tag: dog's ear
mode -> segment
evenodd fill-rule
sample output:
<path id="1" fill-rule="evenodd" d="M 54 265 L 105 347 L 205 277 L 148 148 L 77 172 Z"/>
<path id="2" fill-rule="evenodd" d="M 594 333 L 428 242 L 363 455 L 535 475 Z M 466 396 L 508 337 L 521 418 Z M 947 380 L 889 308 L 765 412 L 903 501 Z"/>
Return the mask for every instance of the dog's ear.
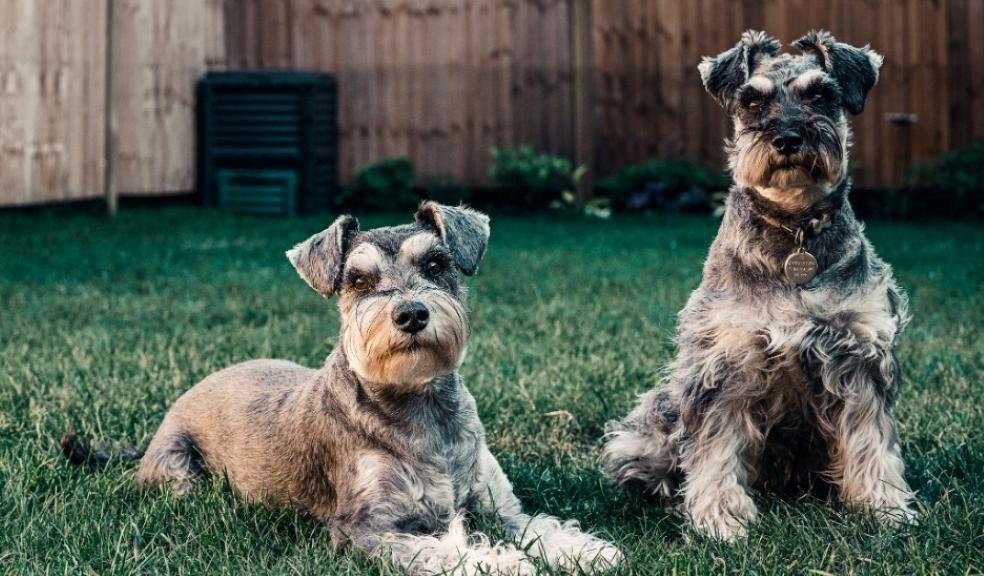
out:
<path id="1" fill-rule="evenodd" d="M 779 53 L 781 43 L 764 32 L 749 30 L 744 32 L 736 46 L 714 57 L 704 57 L 698 67 L 705 89 L 726 109 L 730 108 L 736 91 L 749 79 L 763 57 L 772 57 Z"/>
<path id="2" fill-rule="evenodd" d="M 327 298 L 332 296 L 337 290 L 340 280 L 345 254 L 351 241 L 359 232 L 359 222 L 353 217 L 346 214 L 337 218 L 330 227 L 314 235 L 287 251 L 286 255 L 303 280 L 315 290 Z"/>
<path id="3" fill-rule="evenodd" d="M 834 78 L 840 87 L 843 104 L 851 114 L 859 114 L 863 109 L 867 94 L 877 81 L 883 57 L 866 46 L 859 48 L 837 41 L 830 33 L 822 30 L 810 32 L 794 42 L 793 46 L 814 56 L 819 66 Z"/>
<path id="4" fill-rule="evenodd" d="M 419 207 L 415 218 L 417 223 L 433 230 L 448 246 L 457 265 L 467 276 L 475 273 L 487 247 L 490 234 L 489 217 L 482 213 L 463 206 L 459 207 L 449 207 L 430 201 L 425 201 Z"/>

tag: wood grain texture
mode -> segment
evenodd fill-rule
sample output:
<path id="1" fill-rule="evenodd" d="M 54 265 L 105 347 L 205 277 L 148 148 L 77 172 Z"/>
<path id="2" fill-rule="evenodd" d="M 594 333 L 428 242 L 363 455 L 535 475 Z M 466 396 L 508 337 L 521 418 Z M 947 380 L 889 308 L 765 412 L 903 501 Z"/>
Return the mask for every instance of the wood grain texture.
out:
<path id="1" fill-rule="evenodd" d="M 116 62 L 119 132 L 117 162 L 118 188 L 121 194 L 152 195 L 193 190 L 195 184 L 194 125 L 195 114 L 194 87 L 209 61 L 222 63 L 221 44 L 209 36 L 215 32 L 209 18 L 215 18 L 214 1 L 188 2 L 184 0 L 117 0 L 118 50 Z"/>
<path id="2" fill-rule="evenodd" d="M 704 92 L 695 69 L 701 55 L 713 55 L 732 47 L 743 29 L 764 29 L 787 44 L 813 28 L 830 29 L 840 40 L 857 45 L 869 44 L 886 57 L 879 84 L 870 95 L 864 114 L 855 119 L 854 174 L 859 186 L 886 186 L 900 184 L 907 166 L 984 137 L 984 37 L 976 32 L 975 23 L 984 22 L 984 3 L 976 0 L 834 0 L 823 2 L 804 0 L 697 0 L 685 2 L 674 0 L 620 0 L 594 3 L 597 129 L 598 171 L 606 175 L 624 164 L 659 156 L 689 155 L 716 166 L 723 163 L 722 142 L 730 129 L 723 113 Z M 919 119 L 915 125 L 904 127 L 887 123 L 888 113 L 914 113 Z"/>
<path id="3" fill-rule="evenodd" d="M 411 157 L 422 178 L 485 184 L 490 147 L 525 144 L 573 158 L 576 150 L 572 0 L 118 0 L 117 106 L 119 123 L 118 186 L 121 194 L 155 194 L 189 191 L 194 185 L 194 82 L 206 69 L 261 68 L 324 70 L 339 79 L 340 179 L 346 183 L 357 166 L 387 157 Z M 984 19 L 984 0 L 592 0 L 590 37 L 594 175 L 603 177 L 626 163 L 685 154 L 721 166 L 728 120 L 702 88 L 695 68 L 700 58 L 730 48 L 745 28 L 765 29 L 787 44 L 812 28 L 827 28 L 846 43 L 870 44 L 885 56 L 885 67 L 862 116 L 855 119 L 854 174 L 860 186 L 897 185 L 908 165 L 984 138 L 984 37 L 976 30 Z M 0 206 L 97 197 L 104 187 L 105 0 L 0 0 Z M 919 122 L 906 128 L 887 123 L 886 113 L 916 113 Z"/>
<path id="4" fill-rule="evenodd" d="M 95 198 L 103 195 L 105 180 L 106 0 L 0 0 L 0 206 Z M 119 135 L 116 182 L 121 194 L 156 194 L 192 191 L 194 184 L 194 82 L 207 67 L 223 67 L 225 60 L 224 13 L 222 0 L 183 1 L 179 0 L 116 0 L 117 42 L 115 66 Z"/>
<path id="5" fill-rule="evenodd" d="M 71 200 L 99 196 L 103 190 L 103 117 L 105 37 L 97 32 L 105 29 L 105 4 L 97 1 L 82 3 L 65 0 L 6 0 L 0 4 L 0 205 L 18 205 L 42 202 Z"/>

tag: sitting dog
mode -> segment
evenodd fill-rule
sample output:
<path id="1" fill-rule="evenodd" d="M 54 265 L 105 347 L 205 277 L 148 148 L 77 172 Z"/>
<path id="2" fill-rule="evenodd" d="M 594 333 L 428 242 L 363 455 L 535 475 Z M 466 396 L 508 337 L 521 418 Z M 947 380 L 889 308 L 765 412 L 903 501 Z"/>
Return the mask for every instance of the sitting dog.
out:
<path id="1" fill-rule="evenodd" d="M 624 420 L 608 424 L 603 460 L 605 472 L 616 483 L 635 486 L 657 497 L 682 493 L 682 509 L 697 531 L 726 540 L 742 537 L 758 512 L 748 489 L 807 487 L 817 480 L 836 490 L 843 502 L 869 509 L 890 520 L 909 519 L 911 492 L 905 481 L 893 413 L 901 381 L 894 342 L 908 320 L 907 299 L 893 278 L 890 267 L 876 256 L 849 204 L 848 152 L 851 136 L 846 114 L 860 114 L 867 94 L 877 81 L 882 58 L 872 50 L 843 44 L 825 32 L 813 32 L 794 42 L 801 55 L 779 54 L 780 43 L 766 34 L 748 31 L 734 48 L 699 64 L 703 84 L 732 117 L 735 133 L 728 146 L 730 170 L 734 179 L 722 224 L 704 265 L 702 281 L 679 315 L 677 336 L 678 354 L 661 385 L 645 394 Z"/>
<path id="2" fill-rule="evenodd" d="M 415 223 L 360 232 L 356 219 L 345 215 L 286 254 L 302 278 L 324 297 L 338 294 L 342 329 L 337 347 L 318 370 L 281 360 L 256 360 L 235 365 L 208 376 L 176 401 L 143 455 L 137 478 L 141 486 L 168 485 L 180 494 L 189 491 L 206 473 L 224 474 L 235 491 L 251 500 L 295 506 L 330 524 L 333 542 L 350 545 L 372 557 L 388 558 L 415 573 L 533 573 L 528 554 L 559 570 L 592 572 L 613 567 L 622 556 L 614 545 L 579 530 L 576 522 L 524 514 L 508 480 L 488 447 L 473 399 L 456 370 L 464 359 L 469 332 L 466 293 L 459 274 L 473 275 L 486 249 L 489 234 L 488 217 L 475 211 L 425 202 L 418 210 Z M 507 544 L 490 545 L 484 536 L 467 537 L 462 513 L 489 512 L 523 549 Z M 63 443 L 70 458 L 79 462 L 99 457 L 77 438 L 68 437 Z"/>

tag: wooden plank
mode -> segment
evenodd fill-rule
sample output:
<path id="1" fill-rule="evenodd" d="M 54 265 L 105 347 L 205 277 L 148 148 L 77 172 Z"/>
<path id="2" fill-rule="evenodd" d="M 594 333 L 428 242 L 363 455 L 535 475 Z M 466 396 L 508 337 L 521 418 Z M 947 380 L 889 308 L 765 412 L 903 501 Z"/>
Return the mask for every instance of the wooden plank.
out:
<path id="1" fill-rule="evenodd" d="M 118 83 L 119 137 L 117 159 L 120 192 L 126 194 L 159 194 L 187 192 L 194 188 L 194 83 L 206 67 L 206 49 L 205 26 L 208 5 L 204 3 L 188 4 L 180 0 L 117 0 L 119 19 L 119 55 L 116 73 L 128 81 Z"/>
<path id="2" fill-rule="evenodd" d="M 105 33 L 106 41 L 104 103 L 104 152 L 103 159 L 105 163 L 104 193 L 107 213 L 111 216 L 116 216 L 118 209 L 118 185 L 115 168 L 118 143 L 117 88 L 118 80 L 115 71 L 117 36 L 116 0 L 106 0 L 106 20 Z"/>
<path id="3" fill-rule="evenodd" d="M 969 59 L 970 25 L 968 17 L 969 0 L 949 0 L 946 5 L 947 11 L 946 34 L 944 38 L 947 48 L 947 82 L 949 86 L 949 94 L 947 112 L 947 122 L 950 128 L 948 147 L 958 148 L 970 145 L 973 125 L 971 118 L 970 97 L 971 84 Z"/>
<path id="4" fill-rule="evenodd" d="M 971 136 L 972 140 L 984 138 L 984 36 L 980 32 L 979 28 L 971 28 L 972 32 L 968 39 L 968 67 L 970 75 L 970 116 L 969 121 L 972 126 Z M 984 21 L 984 2 L 973 0 L 968 5 L 967 21 L 972 25 Z"/>
<path id="5" fill-rule="evenodd" d="M 574 120 L 575 146 L 575 164 L 589 168 L 578 184 L 578 201 L 582 204 L 590 200 L 593 190 L 596 167 L 594 160 L 594 109 L 591 67 L 593 61 L 592 48 L 592 34 L 593 28 L 591 20 L 593 9 L 591 0 L 573 0 L 571 19 L 571 36 L 573 59 Z"/>

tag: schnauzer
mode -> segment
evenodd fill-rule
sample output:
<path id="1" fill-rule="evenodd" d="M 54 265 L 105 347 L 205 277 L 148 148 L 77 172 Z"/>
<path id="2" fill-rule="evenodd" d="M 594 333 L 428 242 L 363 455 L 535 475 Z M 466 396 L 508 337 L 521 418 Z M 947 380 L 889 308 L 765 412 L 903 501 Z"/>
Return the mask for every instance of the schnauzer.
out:
<path id="1" fill-rule="evenodd" d="M 843 502 L 865 508 L 892 522 L 910 519 L 912 494 L 905 481 L 893 414 L 901 380 L 894 342 L 908 321 L 907 300 L 886 264 L 874 252 L 848 202 L 847 156 L 851 135 L 846 114 L 858 114 L 877 79 L 882 57 L 866 46 L 860 49 L 840 42 L 824 31 L 808 33 L 793 44 L 802 54 L 779 54 L 780 43 L 763 33 L 747 31 L 735 47 L 698 65 L 703 84 L 731 116 L 735 131 L 727 149 L 734 180 L 723 221 L 704 264 L 702 281 L 678 316 L 677 355 L 659 386 L 645 394 L 624 420 L 608 424 L 603 460 L 605 473 L 618 484 L 635 486 L 656 497 L 682 495 L 682 510 L 697 531 L 726 540 L 742 537 L 758 513 L 749 488 L 803 488 L 813 483 L 836 490 Z"/>
<path id="2" fill-rule="evenodd" d="M 137 478 L 140 486 L 167 485 L 180 494 L 194 488 L 206 473 L 224 474 L 236 492 L 251 500 L 295 506 L 328 523 L 334 543 L 350 545 L 371 557 L 387 558 L 414 572 L 533 574 L 532 556 L 560 570 L 591 572 L 612 568 L 622 557 L 616 546 L 580 530 L 576 522 L 524 514 L 506 476 L 489 450 L 473 398 L 456 372 L 465 355 L 469 332 L 466 291 L 458 274 L 473 275 L 485 251 L 489 234 L 488 217 L 475 211 L 425 202 L 418 210 L 415 223 L 360 232 L 356 219 L 345 215 L 286 254 L 302 278 L 325 298 L 338 293 L 342 329 L 337 346 L 317 371 L 284 360 L 256 360 L 235 365 L 208 376 L 175 402 L 143 455 Z M 488 512 L 521 547 L 508 543 L 491 544 L 485 536 L 465 533 L 463 514 Z M 107 452 L 69 435 L 63 443 L 67 455 L 76 462 L 106 459 Z"/>

